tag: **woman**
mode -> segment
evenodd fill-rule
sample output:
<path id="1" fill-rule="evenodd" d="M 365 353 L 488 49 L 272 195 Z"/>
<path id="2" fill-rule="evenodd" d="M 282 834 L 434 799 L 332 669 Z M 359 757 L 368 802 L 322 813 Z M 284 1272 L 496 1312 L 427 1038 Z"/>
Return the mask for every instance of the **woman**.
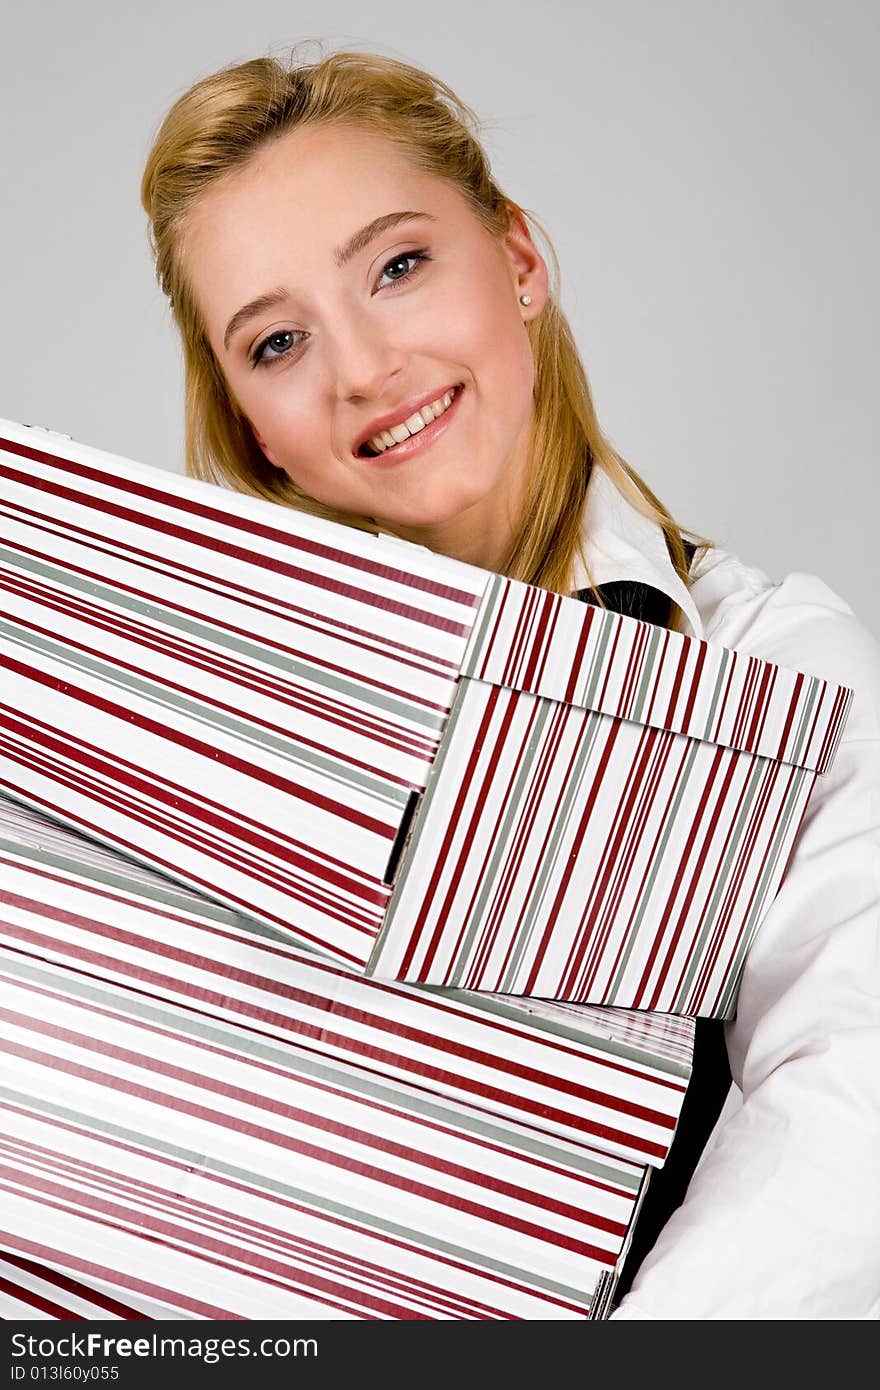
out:
<path id="1" fill-rule="evenodd" d="M 724 1098 L 729 1073 L 719 1025 L 702 1029 L 696 1088 L 662 1187 L 637 1227 L 640 1241 L 661 1232 L 614 1316 L 642 1318 L 880 1317 L 880 1203 L 876 1173 L 880 1020 L 876 975 L 880 926 L 880 651 L 845 603 L 814 576 L 795 573 L 778 584 L 707 542 L 688 542 L 658 499 L 601 435 L 579 357 L 525 213 L 494 183 L 470 112 L 443 83 L 424 71 L 371 54 L 338 53 L 301 68 L 262 58 L 221 71 L 184 94 L 165 117 L 147 162 L 142 187 L 160 281 L 185 345 L 187 462 L 196 475 L 353 525 L 388 532 L 458 558 L 853 686 L 857 696 L 834 767 L 817 785 L 786 879 L 746 961 L 736 1022 L 726 1026 L 727 1055 L 744 1104 L 727 1119 L 689 1186 L 688 1179 Z M 622 1288 L 630 1283 L 642 1251 L 632 1254 Z"/>

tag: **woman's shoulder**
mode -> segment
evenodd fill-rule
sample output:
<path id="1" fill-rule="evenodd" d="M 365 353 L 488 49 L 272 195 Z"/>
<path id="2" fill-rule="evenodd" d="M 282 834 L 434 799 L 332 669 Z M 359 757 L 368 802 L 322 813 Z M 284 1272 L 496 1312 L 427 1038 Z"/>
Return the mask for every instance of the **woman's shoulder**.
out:
<path id="1" fill-rule="evenodd" d="M 796 571 L 777 580 L 721 548 L 714 547 L 698 557 L 692 569 L 689 590 L 703 623 L 705 640 L 742 651 L 852 688 L 857 692 L 847 731 L 848 738 L 880 737 L 880 645 L 847 602 L 816 574 Z"/>

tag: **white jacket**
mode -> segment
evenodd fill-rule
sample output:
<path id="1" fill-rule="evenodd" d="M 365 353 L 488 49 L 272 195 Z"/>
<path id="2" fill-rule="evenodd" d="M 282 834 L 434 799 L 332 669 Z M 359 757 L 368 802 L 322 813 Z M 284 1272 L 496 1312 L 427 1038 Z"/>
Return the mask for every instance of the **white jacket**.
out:
<path id="1" fill-rule="evenodd" d="M 583 523 L 589 572 L 577 576 L 577 588 L 625 579 L 646 582 L 670 596 L 684 610 L 686 633 L 853 687 L 856 695 L 832 770 L 818 777 L 785 879 L 746 959 L 736 1020 L 725 1026 L 728 1050 L 741 1105 L 729 1103 L 694 1175 L 683 1204 L 670 1219 L 614 1316 L 618 1319 L 880 1319 L 880 648 L 846 603 L 815 575 L 794 572 L 778 583 L 717 548 L 695 564 L 688 592 L 669 561 L 662 532 L 623 497 L 603 472 L 593 471 Z"/>

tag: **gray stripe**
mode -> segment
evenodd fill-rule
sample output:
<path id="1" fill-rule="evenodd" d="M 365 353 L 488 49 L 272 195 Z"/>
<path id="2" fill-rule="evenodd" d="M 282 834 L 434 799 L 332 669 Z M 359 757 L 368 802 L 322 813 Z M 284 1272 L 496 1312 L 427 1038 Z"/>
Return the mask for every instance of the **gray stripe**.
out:
<path id="1" fill-rule="evenodd" d="M 216 1175 L 312 1208 L 319 1213 L 354 1223 L 386 1238 L 398 1238 L 504 1277 L 509 1277 L 537 1289 L 578 1302 L 590 1301 L 590 1290 L 572 1287 L 441 1239 L 430 1231 L 411 1228 L 341 1202 L 335 1201 L 265 1174 L 257 1174 L 195 1150 L 187 1150 L 151 1135 L 147 1135 L 0 1086 L 0 1099 L 32 1112 L 50 1116 L 62 1122 L 87 1128 L 98 1134 L 181 1162 L 198 1174 Z"/>
<path id="2" fill-rule="evenodd" d="M 344 762 L 305 747 L 294 738 L 284 738 L 218 710 L 210 704 L 183 696 L 160 683 L 137 677 L 111 664 L 70 650 L 66 645 L 32 635 L 19 633 L 17 628 L 0 621 L 0 633 L 22 648 L 40 653 L 73 670 L 88 672 L 106 685 L 119 691 L 132 693 L 158 707 L 181 714 L 193 723 L 211 731 L 219 730 L 232 735 L 246 746 L 270 750 L 292 765 L 310 770 L 345 787 L 355 786 L 378 801 L 393 805 L 405 805 L 408 791 L 355 768 Z"/>
<path id="3" fill-rule="evenodd" d="M 402 900 L 406 897 L 406 889 L 413 866 L 417 865 L 417 876 L 427 881 L 427 867 L 436 861 L 438 845 L 434 844 L 426 853 L 424 863 L 420 858 L 420 844 L 429 820 L 428 811 L 448 757 L 453 750 L 458 751 L 454 734 L 461 714 L 466 688 L 465 681 L 460 681 L 457 687 L 442 739 L 428 773 L 425 790 L 418 807 L 410 834 L 408 847 L 400 865 L 386 910 L 383 924 L 377 935 L 366 966 L 366 975 L 372 975 L 377 969 L 381 975 L 381 960 L 383 944 L 389 937 Z"/>
<path id="4" fill-rule="evenodd" d="M 684 1007 L 697 973 L 703 966 L 707 943 L 716 926 L 718 915 L 728 890 L 737 855 L 745 835 L 752 827 L 753 818 L 752 809 L 772 764 L 764 759 L 755 757 L 745 787 L 737 817 L 730 827 L 726 853 L 719 865 L 718 878 L 711 898 L 705 909 L 702 928 L 692 951 L 680 990 L 673 1005 L 677 1009 Z"/>
<path id="5" fill-rule="evenodd" d="M 647 1046 L 635 1043 L 626 1043 L 602 1034 L 591 1033 L 586 1025 L 579 1027 L 566 1023 L 563 1018 L 553 1019 L 544 1014 L 531 1013 L 527 1002 L 511 1001 L 505 994 L 475 993 L 438 986 L 418 985 L 419 992 L 436 993 L 446 999 L 451 999 L 512 1022 L 524 1025 L 531 1031 L 548 1033 L 569 1042 L 588 1046 L 597 1050 L 670 1075 L 687 1079 L 691 1072 L 691 1065 L 660 1054 Z M 613 1028 L 613 1017 L 608 1026 Z"/>
<path id="6" fill-rule="evenodd" d="M 448 978 L 451 985 L 460 986 L 469 969 L 475 939 L 480 935 L 480 945 L 485 924 L 485 916 L 500 887 L 502 863 L 509 855 L 509 838 L 522 814 L 522 798 L 533 775 L 533 766 L 536 755 L 539 751 L 543 733 L 553 708 L 550 702 L 538 702 L 536 721 L 523 753 L 511 791 L 511 797 L 497 836 L 495 848 L 482 869 L 478 882 L 478 890 L 461 945 L 452 963 Z M 506 978 L 499 986 L 503 992 L 509 988 Z M 492 741 L 492 752 L 497 745 L 497 734 Z M 521 700 L 535 697 L 519 696 Z"/>
<path id="7" fill-rule="evenodd" d="M 820 683 L 814 678 L 805 683 L 803 694 L 803 710 L 788 760 L 794 762 L 798 761 L 806 744 L 811 716 L 820 692 Z"/>
<path id="8" fill-rule="evenodd" d="M 584 712 L 584 719 L 579 737 L 582 742 L 553 829 L 546 853 L 540 869 L 532 899 L 527 906 L 516 934 L 516 943 L 511 962 L 511 967 L 506 973 L 503 984 L 504 989 L 513 990 L 524 955 L 531 952 L 533 938 L 536 932 L 545 930 L 548 926 L 546 901 L 549 893 L 555 892 L 558 880 L 559 857 L 571 854 L 571 825 L 576 812 L 582 808 L 580 804 L 585 782 L 593 777 L 593 757 L 599 734 L 608 728 L 602 717 L 591 712 Z"/>
<path id="9" fill-rule="evenodd" d="M 665 630 L 652 624 L 646 652 L 643 659 L 643 670 L 641 680 L 632 711 L 625 717 L 630 720 L 643 722 L 643 713 L 647 700 L 649 689 L 652 686 L 661 643 Z"/>
<path id="10" fill-rule="evenodd" d="M 715 720 L 717 708 L 721 695 L 721 691 L 728 666 L 733 659 L 733 650 L 726 648 L 720 648 L 721 654 L 714 682 L 709 710 L 701 737 L 704 740 L 709 740 L 711 729 Z"/>
<path id="11" fill-rule="evenodd" d="M 476 664 L 484 657 L 486 644 L 492 640 L 488 633 L 490 627 L 494 627 L 497 612 L 507 581 L 501 576 L 492 575 L 488 581 L 477 611 L 477 616 L 465 651 L 460 670 L 460 676 L 474 676 Z"/>
<path id="12" fill-rule="evenodd" d="M 609 1000 L 613 1003 L 621 990 L 631 957 L 642 931 L 646 915 L 651 910 L 656 910 L 657 903 L 652 900 L 653 890 L 671 839 L 677 832 L 682 804 L 689 782 L 694 763 L 703 745 L 695 740 L 688 740 L 685 764 L 681 774 L 676 778 L 674 798 L 668 814 L 663 822 L 661 837 L 637 911 L 629 927 L 620 963 L 609 989 Z"/>
<path id="13" fill-rule="evenodd" d="M 581 703 L 592 709 L 596 702 L 596 693 L 600 679 L 604 677 L 606 662 L 605 657 L 616 623 L 603 617 L 600 610 L 595 610 L 599 616 L 599 631 L 594 658 L 586 674 L 587 683 L 582 695 L 574 699 L 571 703 Z"/>
<path id="14" fill-rule="evenodd" d="M 85 580 L 64 570 L 40 563 L 0 547 L 0 557 L 14 566 L 37 574 L 63 587 L 83 592 L 118 609 L 126 610 L 164 627 L 181 631 L 204 642 L 210 647 L 231 651 L 263 667 L 272 667 L 282 671 L 286 676 L 314 684 L 359 703 L 383 710 L 401 719 L 432 729 L 442 729 L 444 717 L 402 700 L 324 671 L 290 655 L 236 637 L 220 628 L 186 618 L 172 610 L 138 600 L 111 588 Z"/>
<path id="15" fill-rule="evenodd" d="M 314 1045 L 308 1042 L 268 1043 L 244 1032 L 248 1025 L 213 1023 L 195 1016 L 183 1015 L 128 995 L 128 986 L 125 998 L 65 974 L 62 985 L 67 996 L 104 1007 L 117 1015 L 158 1025 L 184 1037 L 227 1048 L 243 1056 L 275 1067 L 295 1077 L 299 1075 L 347 1091 L 357 1097 L 393 1107 L 417 1117 L 443 1123 L 464 1132 L 585 1175 L 610 1177 L 626 1187 L 629 1178 L 614 1168 L 612 1156 L 602 1165 L 576 1149 L 570 1152 L 568 1145 L 585 1142 L 517 1132 L 521 1125 L 530 1125 L 531 1121 L 512 1118 L 513 1133 L 502 1119 L 494 1123 L 467 1098 L 433 1101 L 417 1095 L 402 1094 L 395 1083 L 385 1084 L 359 1072 L 357 1063 L 329 1058 L 321 1062 L 302 1051 Z M 5 960 L 7 973 L 54 990 L 59 988 L 58 976 L 21 959 Z M 419 1084 L 404 1078 L 398 1085 L 408 1087 Z M 458 1105 L 465 1106 L 470 1113 L 459 1113 Z"/>
<path id="16" fill-rule="evenodd" d="M 53 868 L 79 879 L 97 883 L 148 903 L 157 903 L 193 916 L 200 920 L 214 921 L 238 928 L 245 934 L 259 937 L 290 946 L 291 936 L 277 928 L 217 904 L 206 898 L 197 898 L 188 890 L 176 890 L 170 879 L 167 886 L 149 884 L 138 878 L 130 878 L 89 863 L 51 852 L 43 848 L 26 846 L 0 838 L 0 853 L 5 852 L 18 859 Z M 297 949 L 305 949 L 298 944 Z"/>
<path id="17" fill-rule="evenodd" d="M 776 839 L 772 845 L 754 899 L 751 913 L 746 921 L 738 950 L 731 964 L 726 982 L 719 1001 L 718 1012 L 721 1017 L 734 1017 L 739 985 L 747 953 L 766 911 L 775 895 L 774 880 L 780 868 L 780 856 L 790 848 L 789 830 L 793 816 L 802 814 L 804 809 L 802 790 L 805 781 L 809 780 L 811 786 L 815 775 L 811 770 L 797 768 L 783 806 Z"/>

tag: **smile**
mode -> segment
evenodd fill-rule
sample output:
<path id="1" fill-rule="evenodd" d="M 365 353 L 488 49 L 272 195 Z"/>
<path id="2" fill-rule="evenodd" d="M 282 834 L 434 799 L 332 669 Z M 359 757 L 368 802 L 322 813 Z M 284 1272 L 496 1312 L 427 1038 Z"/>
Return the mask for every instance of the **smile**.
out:
<path id="1" fill-rule="evenodd" d="M 464 388 L 460 384 L 421 408 L 405 420 L 369 438 L 358 452 L 364 457 L 377 460 L 389 455 L 388 462 L 406 457 L 431 442 L 443 432 L 456 412 L 455 408 Z"/>

